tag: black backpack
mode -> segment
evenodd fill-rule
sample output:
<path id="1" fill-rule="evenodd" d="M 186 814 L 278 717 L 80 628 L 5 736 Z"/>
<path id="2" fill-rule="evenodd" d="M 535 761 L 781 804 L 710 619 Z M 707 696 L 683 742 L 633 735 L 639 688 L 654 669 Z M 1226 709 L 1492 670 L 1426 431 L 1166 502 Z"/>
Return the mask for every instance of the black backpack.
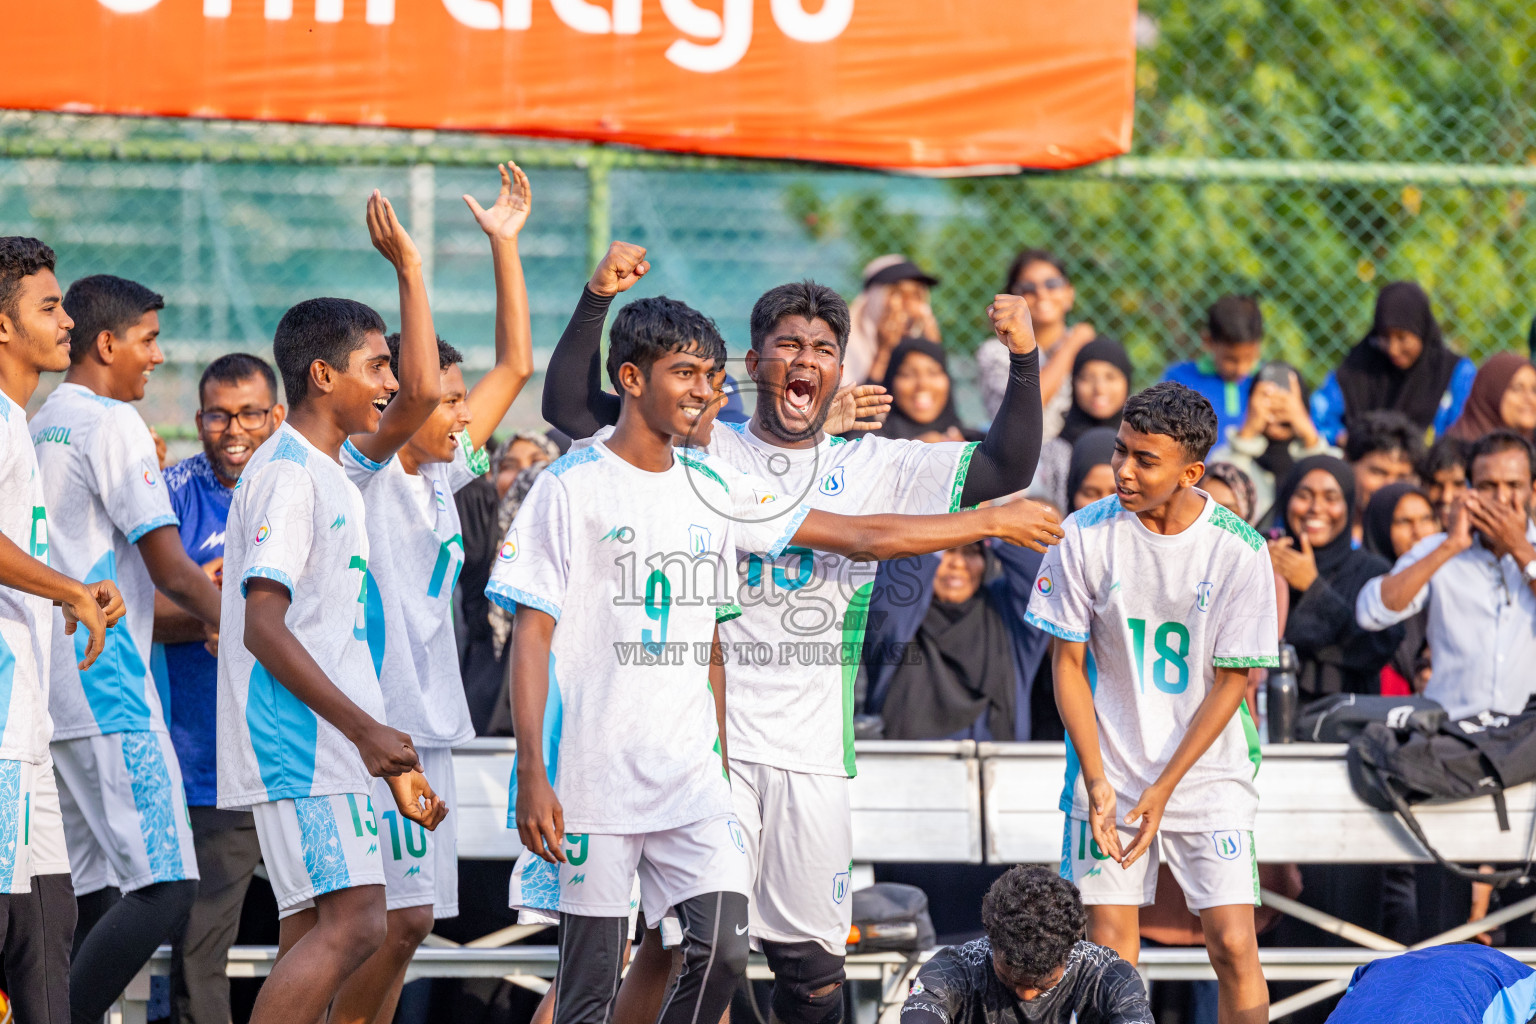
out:
<path id="1" fill-rule="evenodd" d="M 1296 724 L 1294 739 L 1301 742 L 1346 743 L 1358 736 L 1366 726 L 1374 722 L 1382 722 L 1395 729 L 1408 729 L 1421 732 L 1434 732 L 1448 717 L 1443 707 L 1435 701 L 1419 696 L 1383 696 L 1342 693 L 1326 696 L 1310 702 L 1301 708 Z"/>
<path id="2" fill-rule="evenodd" d="M 1501 832 L 1510 830 L 1504 790 L 1536 779 L 1536 711 L 1528 710 L 1516 715 L 1485 713 L 1472 718 L 1440 722 L 1432 729 L 1424 719 L 1405 718 L 1400 729 L 1383 722 L 1368 723 L 1348 747 L 1348 770 L 1353 790 L 1364 802 L 1377 809 L 1395 812 L 1422 846 L 1439 863 L 1460 877 L 1500 885 L 1529 875 L 1533 851 L 1528 847 L 1525 867 L 1483 874 L 1448 862 L 1429 843 L 1411 810 L 1412 804 L 1452 802 L 1491 795 Z"/>

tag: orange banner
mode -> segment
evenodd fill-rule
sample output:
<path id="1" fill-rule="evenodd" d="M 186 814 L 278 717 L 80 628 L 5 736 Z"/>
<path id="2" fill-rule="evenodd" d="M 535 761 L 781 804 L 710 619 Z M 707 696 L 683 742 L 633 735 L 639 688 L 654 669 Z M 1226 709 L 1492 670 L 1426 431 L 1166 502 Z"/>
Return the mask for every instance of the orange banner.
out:
<path id="1" fill-rule="evenodd" d="M 1129 148 L 1133 105 L 1135 0 L 409 0 L 2 0 L 4 12 L 5 68 L 0 74 L 0 107 L 497 131 L 621 142 L 672 150 L 914 168 L 1002 165 L 1064 168 L 1123 153 Z"/>

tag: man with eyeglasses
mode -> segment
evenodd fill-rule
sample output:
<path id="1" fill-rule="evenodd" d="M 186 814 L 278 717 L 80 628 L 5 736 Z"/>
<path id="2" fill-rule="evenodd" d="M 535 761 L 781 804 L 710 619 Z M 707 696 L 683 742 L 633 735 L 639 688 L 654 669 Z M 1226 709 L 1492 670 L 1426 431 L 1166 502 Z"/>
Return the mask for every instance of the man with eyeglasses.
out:
<path id="1" fill-rule="evenodd" d="M 172 1018 L 178 1024 L 227 1024 L 231 1019 L 225 960 L 236 935 L 245 892 L 261 854 L 251 812 L 222 810 L 216 807 L 216 713 L 217 659 L 206 649 L 201 623 L 157 592 L 154 623 L 155 673 L 167 711 L 169 730 L 181 767 L 201 881 L 185 930 L 174 940 L 171 982 Z M 201 376 L 196 424 L 203 451 L 171 467 L 164 476 L 186 554 L 221 585 L 226 523 L 235 486 L 247 461 L 284 420 L 285 408 L 277 402 L 276 376 L 268 362 L 251 355 L 233 352 L 212 362 Z"/>

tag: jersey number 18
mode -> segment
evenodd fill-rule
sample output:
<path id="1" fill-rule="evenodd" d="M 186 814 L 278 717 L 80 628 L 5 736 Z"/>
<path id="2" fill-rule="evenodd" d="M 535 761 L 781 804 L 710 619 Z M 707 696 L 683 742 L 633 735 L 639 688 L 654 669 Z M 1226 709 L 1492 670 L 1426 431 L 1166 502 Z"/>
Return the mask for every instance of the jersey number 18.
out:
<path id="1" fill-rule="evenodd" d="M 1157 626 L 1153 634 L 1153 650 L 1157 656 L 1152 663 L 1151 674 L 1153 685 L 1160 691 L 1171 694 L 1182 693 L 1187 689 L 1190 671 L 1187 659 L 1190 652 L 1190 635 L 1187 628 L 1180 622 L 1166 622 Z M 1126 620 L 1131 632 L 1139 692 L 1144 692 L 1147 673 L 1146 658 L 1147 620 L 1134 618 Z"/>

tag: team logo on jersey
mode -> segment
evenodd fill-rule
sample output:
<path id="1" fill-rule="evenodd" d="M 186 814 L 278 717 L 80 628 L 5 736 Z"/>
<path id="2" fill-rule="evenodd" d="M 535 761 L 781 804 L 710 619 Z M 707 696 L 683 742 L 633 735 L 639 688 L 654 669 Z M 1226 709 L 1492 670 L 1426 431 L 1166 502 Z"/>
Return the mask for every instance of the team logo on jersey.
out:
<path id="1" fill-rule="evenodd" d="M 1050 577 L 1046 575 L 1041 575 L 1036 582 L 1036 589 L 1039 594 L 1044 597 L 1050 597 L 1054 590 L 1054 586 Z"/>
<path id="2" fill-rule="evenodd" d="M 1216 853 L 1221 859 L 1230 861 L 1236 859 L 1242 852 L 1242 837 L 1240 832 L 1233 830 L 1213 832 L 1212 837 Z"/>
<path id="3" fill-rule="evenodd" d="M 911 985 L 909 992 L 910 995 L 918 995 L 924 993 L 926 990 L 923 984 L 920 980 L 914 980 Z"/>
<path id="4" fill-rule="evenodd" d="M 516 560 L 518 553 L 517 535 L 514 528 L 508 535 L 501 546 L 498 553 L 498 560 L 504 563 L 510 563 Z"/>
<path id="5" fill-rule="evenodd" d="M 847 896 L 851 874 L 847 871 L 836 873 L 833 878 L 833 899 L 835 904 L 841 904 Z"/>
<path id="6" fill-rule="evenodd" d="M 143 479 L 146 485 L 150 487 L 156 486 L 158 482 L 153 470 L 146 469 L 143 474 Z"/>
<path id="7" fill-rule="evenodd" d="M 258 527 L 255 534 L 254 542 L 257 546 L 263 544 L 270 536 L 272 531 L 265 519 Z"/>
<path id="8" fill-rule="evenodd" d="M 440 481 L 434 481 L 433 486 L 435 499 L 437 507 L 441 512 L 447 510 L 447 502 L 444 488 Z"/>
<path id="9" fill-rule="evenodd" d="M 1212 582 L 1207 581 L 1197 584 L 1197 606 L 1201 612 L 1207 612 L 1211 603 L 1213 586 Z"/>
<path id="10" fill-rule="evenodd" d="M 610 529 L 599 541 L 615 540 L 622 544 L 630 543 L 635 538 L 635 532 L 630 526 L 618 526 Z"/>
<path id="11" fill-rule="evenodd" d="M 767 504 L 772 503 L 778 500 L 778 496 L 770 492 L 754 491 L 754 495 L 758 504 Z"/>
<path id="12" fill-rule="evenodd" d="M 744 838 L 738 822 L 734 820 L 727 820 L 728 832 L 733 843 L 739 852 L 745 852 Z"/>
<path id="13" fill-rule="evenodd" d="M 712 550 L 710 529 L 694 524 L 689 526 L 689 536 L 690 552 L 694 558 L 700 557 L 708 553 Z"/>
<path id="14" fill-rule="evenodd" d="M 825 496 L 836 496 L 841 494 L 845 486 L 844 467 L 838 466 L 825 475 L 822 480 L 819 489 Z"/>

